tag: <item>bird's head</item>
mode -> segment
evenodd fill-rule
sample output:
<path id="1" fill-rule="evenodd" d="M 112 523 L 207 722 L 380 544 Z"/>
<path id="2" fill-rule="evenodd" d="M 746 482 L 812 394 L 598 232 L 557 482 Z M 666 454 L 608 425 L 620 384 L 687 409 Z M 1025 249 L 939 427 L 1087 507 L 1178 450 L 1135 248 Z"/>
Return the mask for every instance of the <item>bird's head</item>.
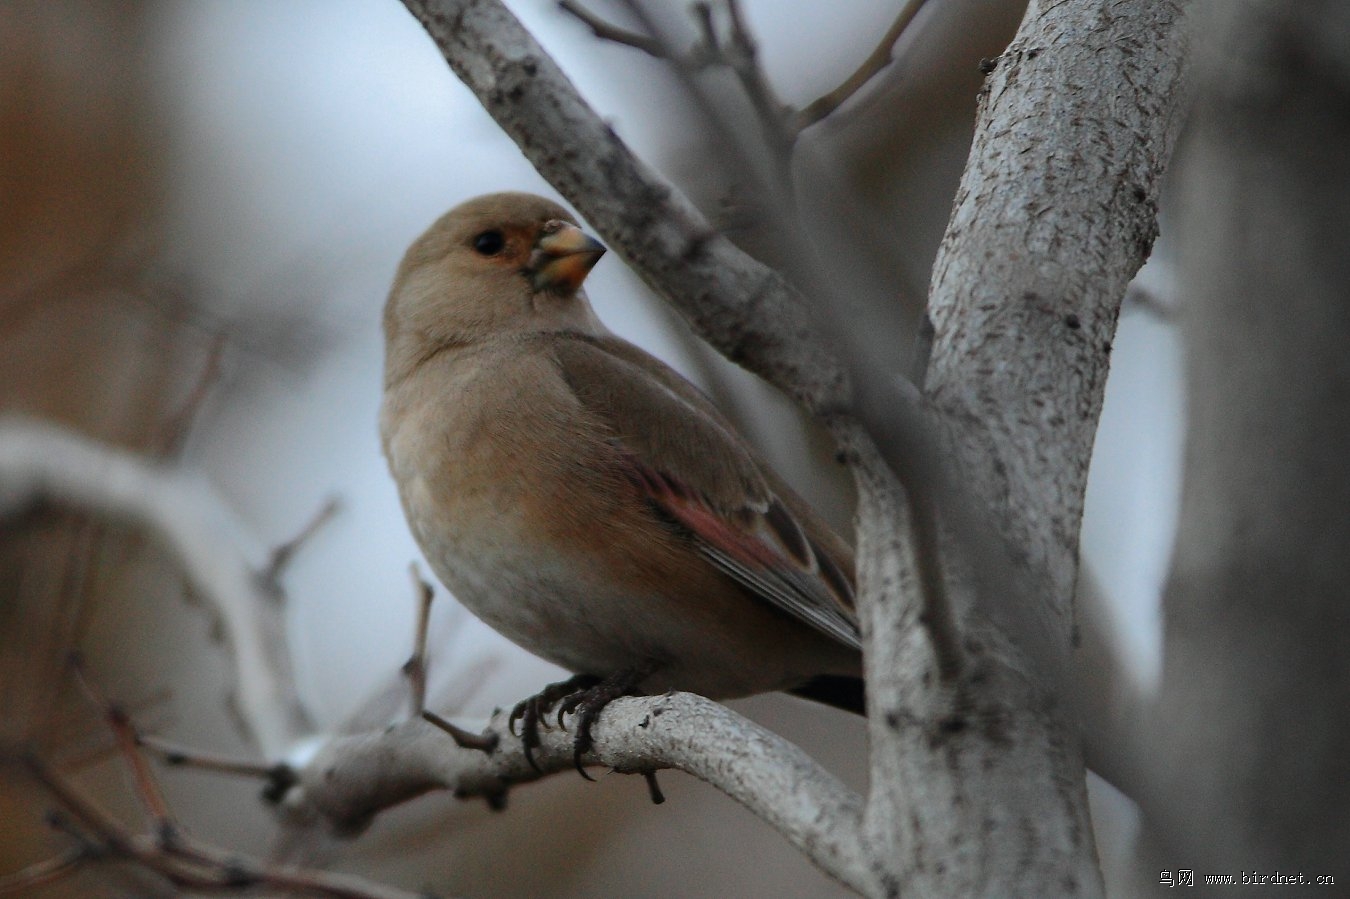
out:
<path id="1" fill-rule="evenodd" d="M 467 344 L 510 333 L 562 330 L 604 333 L 580 286 L 605 249 L 582 231 L 567 210 L 546 198 L 523 193 L 495 193 L 471 199 L 446 213 L 412 244 L 402 261 L 385 308 L 385 330 L 391 353 L 399 343 L 405 352 L 416 353 L 444 345 Z"/>

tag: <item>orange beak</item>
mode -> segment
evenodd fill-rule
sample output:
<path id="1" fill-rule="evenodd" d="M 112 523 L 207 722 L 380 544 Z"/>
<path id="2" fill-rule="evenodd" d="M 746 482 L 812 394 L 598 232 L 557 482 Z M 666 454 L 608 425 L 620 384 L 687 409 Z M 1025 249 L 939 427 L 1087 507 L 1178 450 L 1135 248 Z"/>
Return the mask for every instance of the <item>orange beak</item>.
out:
<path id="1" fill-rule="evenodd" d="M 599 242 L 572 224 L 555 220 L 547 223 L 531 254 L 526 270 L 536 291 L 549 291 L 565 294 L 574 293 L 581 285 L 593 267 L 606 250 Z"/>

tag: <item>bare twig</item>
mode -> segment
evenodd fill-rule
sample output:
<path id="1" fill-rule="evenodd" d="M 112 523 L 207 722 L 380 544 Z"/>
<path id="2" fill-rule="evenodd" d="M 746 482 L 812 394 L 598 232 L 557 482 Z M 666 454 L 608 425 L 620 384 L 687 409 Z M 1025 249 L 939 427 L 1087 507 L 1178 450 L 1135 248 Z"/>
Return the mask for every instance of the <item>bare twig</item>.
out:
<path id="1" fill-rule="evenodd" d="M 55 882 L 76 872 L 90 857 L 87 848 L 80 844 L 60 855 L 32 864 L 18 871 L 0 877 L 0 895 L 23 892 L 25 894 L 41 886 Z"/>
<path id="2" fill-rule="evenodd" d="M 105 545 L 107 527 L 92 516 L 82 515 L 76 517 L 73 527 L 62 540 L 65 560 L 55 595 L 53 626 L 46 628 L 34 657 L 43 670 L 42 674 L 31 678 L 34 696 L 30 736 L 47 735 L 59 746 L 75 741 L 84 733 L 87 723 L 85 716 L 73 720 L 64 714 L 68 709 L 56 699 L 67 682 L 67 656 L 71 647 L 79 645 L 83 628 L 90 617 L 91 605 L 88 601 L 97 568 L 96 560 Z"/>
<path id="3" fill-rule="evenodd" d="M 59 766 L 66 771 L 79 771 L 97 763 L 118 752 L 117 742 L 108 740 L 105 725 L 100 721 L 93 735 L 89 734 L 91 723 L 83 709 L 73 709 L 65 703 L 60 721 L 54 721 L 52 729 L 39 732 L 50 735 L 50 741 L 43 743 L 52 747 L 53 758 L 59 755 Z M 153 711 L 164 713 L 164 707 L 172 697 L 167 689 L 163 688 L 142 699 L 132 702 L 124 702 L 121 706 L 126 713 L 137 717 L 143 721 Z"/>
<path id="4" fill-rule="evenodd" d="M 430 614 L 434 598 L 433 586 L 421 575 L 415 562 L 409 565 L 409 572 L 418 604 L 417 620 L 413 652 L 402 668 L 402 672 L 407 678 L 410 684 L 412 716 L 417 716 L 425 710 L 428 659 L 427 652 L 427 644 Z"/>
<path id="5" fill-rule="evenodd" d="M 275 777 L 275 765 L 227 757 L 188 748 L 148 734 L 138 734 L 138 746 L 158 756 L 165 765 L 187 767 L 230 775 L 263 779 Z"/>
<path id="6" fill-rule="evenodd" d="M 558 5 L 560 9 L 576 18 L 588 27 L 596 37 L 640 50 L 656 58 L 665 58 L 666 50 L 661 43 L 648 36 L 621 28 L 593 13 L 574 0 L 560 0 Z"/>
<path id="7" fill-rule="evenodd" d="M 259 574 L 260 578 L 271 587 L 278 589 L 280 577 L 295 555 L 336 513 L 340 508 L 340 502 L 337 497 L 328 497 L 303 528 L 291 538 L 273 548 L 267 563 Z"/>
<path id="8" fill-rule="evenodd" d="M 730 22 L 730 34 L 725 55 L 755 111 L 772 159 L 778 161 L 778 178 L 786 192 L 791 184 L 791 156 L 797 133 L 791 127 L 791 110 L 778 97 L 759 63 L 757 45 L 745 22 L 738 0 L 725 0 Z"/>
<path id="9" fill-rule="evenodd" d="M 1124 309 L 1135 308 L 1150 314 L 1160 321 L 1174 323 L 1180 319 L 1181 301 L 1176 272 L 1170 263 L 1153 258 L 1140 270 L 1128 286 L 1124 300 Z"/>
<path id="10" fill-rule="evenodd" d="M 866 85 L 892 62 L 894 46 L 927 0 L 907 0 L 904 6 L 872 52 L 857 69 L 836 88 L 811 102 L 795 115 L 792 125 L 798 133 L 820 122 L 831 114 Z"/>
<path id="11" fill-rule="evenodd" d="M 135 834 L 34 754 L 23 759 L 30 773 L 73 818 L 72 822 L 57 814 L 49 819 L 53 825 L 76 840 L 77 846 L 64 856 L 29 867 L 0 881 L 0 893 L 11 886 L 29 886 L 73 873 L 82 865 L 103 861 L 120 861 L 134 864 L 178 887 L 205 892 L 237 892 L 251 888 L 263 888 L 336 899 L 413 899 L 411 894 L 352 877 L 313 870 L 270 866 L 241 855 L 225 852 L 189 837 L 181 830 L 144 768 L 144 762 L 136 748 L 139 739 L 130 721 L 110 707 L 109 718 L 125 760 L 136 775 L 137 791 L 155 818 L 148 834 Z"/>
<path id="12" fill-rule="evenodd" d="M 132 776 L 136 794 L 153 820 L 157 829 L 171 826 L 171 815 L 163 794 L 138 749 L 138 737 L 125 710 L 105 696 L 85 671 L 82 661 L 78 656 L 72 659 L 72 667 L 79 685 L 89 699 L 101 712 L 114 738 L 114 742 Z"/>
<path id="13" fill-rule="evenodd" d="M 212 388 L 219 379 L 226 340 L 226 335 L 222 330 L 214 335 L 207 350 L 206 359 L 195 383 L 176 412 L 171 415 L 164 426 L 160 440 L 159 453 L 162 457 L 172 457 L 180 452 Z"/>
<path id="14" fill-rule="evenodd" d="M 479 735 L 458 726 L 446 719 L 428 710 L 422 710 L 420 714 L 423 719 L 451 736 L 457 745 L 462 748 L 473 749 L 487 753 L 491 753 L 498 746 L 500 739 L 498 735 L 490 731 L 485 731 Z"/>

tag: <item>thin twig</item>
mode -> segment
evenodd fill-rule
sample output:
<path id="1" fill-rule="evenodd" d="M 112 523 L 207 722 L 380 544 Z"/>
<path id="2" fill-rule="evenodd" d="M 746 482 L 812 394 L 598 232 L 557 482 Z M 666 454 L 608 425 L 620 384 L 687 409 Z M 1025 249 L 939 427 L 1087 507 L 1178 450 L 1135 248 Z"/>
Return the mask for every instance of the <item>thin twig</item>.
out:
<path id="1" fill-rule="evenodd" d="M 82 861 L 119 860 L 134 863 L 179 887 L 202 891 L 236 893 L 254 887 L 340 899 L 414 899 L 414 894 L 368 882 L 352 876 L 307 869 L 286 869 L 269 866 L 248 857 L 225 852 L 197 841 L 173 829 L 159 827 L 153 835 L 135 835 L 34 755 L 25 759 L 32 774 L 89 833 L 84 834 L 68 824 L 61 828 L 78 841 L 79 859 L 69 856 L 71 871 Z M 58 869 L 55 859 L 45 867 Z"/>
<path id="2" fill-rule="evenodd" d="M 275 765 L 227 757 L 192 749 L 149 735 L 138 735 L 138 746 L 158 756 L 165 765 L 188 767 L 230 775 L 263 779 L 275 777 Z"/>
<path id="3" fill-rule="evenodd" d="M 558 5 L 561 10 L 573 16 L 587 26 L 597 38 L 613 42 L 640 50 L 656 58 L 666 58 L 666 51 L 661 43 L 647 36 L 618 27 L 591 12 L 573 0 L 560 0 Z"/>
<path id="4" fill-rule="evenodd" d="M 52 734 L 50 745 L 61 755 L 60 766 L 65 771 L 78 771 L 100 762 L 119 751 L 115 742 L 109 742 L 104 728 L 99 726 L 95 735 L 87 734 L 90 724 L 87 715 L 81 710 L 74 710 L 66 706 L 65 714 L 52 730 L 43 732 Z M 123 702 L 121 706 L 125 712 L 143 722 L 152 714 L 156 715 L 156 726 L 160 726 L 164 719 L 171 717 L 165 706 L 173 696 L 167 688 L 160 688 L 144 698 L 131 702 Z"/>
<path id="5" fill-rule="evenodd" d="M 457 745 L 463 748 L 475 749 L 488 753 L 492 752 L 498 745 L 500 741 L 500 736 L 491 730 L 487 730 L 480 734 L 475 734 L 432 712 L 424 709 L 419 713 L 422 718 L 451 736 Z"/>
<path id="6" fill-rule="evenodd" d="M 115 743 L 133 777 L 135 792 L 158 827 L 172 825 L 172 817 L 162 792 L 145 762 L 144 757 L 137 751 L 138 737 L 125 710 L 109 699 L 87 675 L 81 660 L 77 656 L 72 659 L 72 668 L 82 690 L 93 704 L 100 709 L 113 735 Z"/>
<path id="7" fill-rule="evenodd" d="M 77 514 L 65 540 L 66 560 L 54 598 L 55 613 L 53 626 L 44 629 L 43 643 L 35 657 L 46 670 L 43 675 L 31 679 L 36 691 L 41 691 L 34 699 L 31 735 L 48 735 L 59 746 L 83 736 L 88 718 L 81 715 L 74 723 L 61 720 L 66 709 L 65 705 L 57 700 L 66 682 L 66 657 L 68 649 L 81 643 L 81 632 L 94 605 L 90 599 L 95 578 L 97 557 L 104 547 L 107 539 L 107 524 L 98 521 L 91 515 Z"/>
<path id="8" fill-rule="evenodd" d="M 776 103 L 762 74 L 757 72 L 753 40 L 746 34 L 740 35 L 741 46 L 733 53 L 727 51 L 717 36 L 711 8 L 707 3 L 698 3 L 691 7 L 702 38 L 695 51 L 681 57 L 660 34 L 656 21 L 637 0 L 626 0 L 627 8 L 665 48 L 673 72 L 714 131 L 720 145 L 728 152 L 728 163 L 757 194 L 766 200 L 765 210 L 775 221 L 795 223 L 797 219 L 791 174 L 792 140 L 780 138 L 786 121 L 780 114 L 777 123 L 771 109 Z M 702 68 L 714 62 L 732 68 L 755 111 L 763 138 L 759 141 L 747 140 L 737 116 L 729 116 L 698 77 Z M 765 91 L 752 94 L 746 83 L 763 81 Z"/>
<path id="9" fill-rule="evenodd" d="M 414 646 L 412 654 L 401 670 L 409 682 L 412 705 L 412 714 L 415 718 L 425 710 L 428 658 L 426 649 L 428 636 L 430 611 L 434 600 L 434 591 L 431 584 L 421 576 L 417 564 L 414 562 L 410 564 L 409 571 L 418 603 L 418 611 Z"/>
<path id="10" fill-rule="evenodd" d="M 778 167 L 776 175 L 790 194 L 790 171 L 792 152 L 797 133 L 791 126 L 790 109 L 778 97 L 758 61 L 758 49 L 742 15 L 739 0 L 725 0 L 730 21 L 730 39 L 728 46 L 733 52 L 726 54 L 727 61 L 735 73 L 755 111 L 772 158 Z"/>
<path id="11" fill-rule="evenodd" d="M 796 114 L 794 127 L 799 132 L 825 119 L 889 65 L 893 58 L 893 47 L 927 0 L 909 0 L 885 33 L 874 50 L 855 71 L 837 87 L 809 104 Z"/>
<path id="12" fill-rule="evenodd" d="M 219 379 L 226 338 L 224 332 L 218 332 L 212 338 L 205 361 L 196 381 L 178 409 L 169 418 L 164 427 L 157 452 L 162 457 L 172 457 L 180 452 L 190 432 L 211 389 Z"/>
<path id="13" fill-rule="evenodd" d="M 77 845 L 63 854 L 32 864 L 18 871 L 0 877 L 0 895 L 10 893 L 27 892 L 58 880 L 75 872 L 90 857 L 86 847 Z"/>
<path id="14" fill-rule="evenodd" d="M 286 567 L 300 548 L 313 537 L 316 532 L 334 516 L 341 506 L 338 497 L 330 496 L 294 537 L 278 545 L 272 550 L 267 564 L 260 575 L 266 584 L 275 585 Z"/>
<path id="15" fill-rule="evenodd" d="M 707 2 L 696 2 L 691 5 L 690 9 L 697 25 L 707 59 L 715 59 L 721 56 L 721 45 L 717 35 L 712 12 L 711 4 Z M 630 7 L 634 6 L 630 2 Z"/>

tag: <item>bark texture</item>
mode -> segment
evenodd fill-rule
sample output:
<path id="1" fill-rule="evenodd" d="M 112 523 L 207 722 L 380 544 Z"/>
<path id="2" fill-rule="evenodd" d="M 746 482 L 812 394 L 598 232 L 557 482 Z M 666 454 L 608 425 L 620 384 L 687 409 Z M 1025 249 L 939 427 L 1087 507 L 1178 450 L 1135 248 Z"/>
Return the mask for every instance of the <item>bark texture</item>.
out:
<path id="1" fill-rule="evenodd" d="M 906 609 L 883 605 L 873 626 L 902 636 L 873 641 L 868 683 L 902 700 L 873 722 L 873 777 L 866 830 L 874 845 L 899 846 L 906 863 L 898 881 L 917 895 L 1095 895 L 1102 890 L 1088 816 L 1077 727 L 1055 690 L 1070 643 L 1082 500 L 1120 302 L 1130 279 L 1148 257 L 1156 231 L 1156 193 L 1180 125 L 1182 32 L 1176 3 L 1033 3 L 1014 42 L 994 66 L 980 100 L 974 145 L 933 275 L 929 309 L 937 332 L 925 392 L 948 426 L 962 476 L 982 515 L 966 543 L 988 535 L 1006 548 L 999 583 L 981 577 L 977 558 L 973 590 L 984 592 L 962 643 L 970 668 L 948 695 L 931 689 L 932 673 L 904 635 Z M 864 490 L 862 545 L 867 547 L 869 507 Z"/>

